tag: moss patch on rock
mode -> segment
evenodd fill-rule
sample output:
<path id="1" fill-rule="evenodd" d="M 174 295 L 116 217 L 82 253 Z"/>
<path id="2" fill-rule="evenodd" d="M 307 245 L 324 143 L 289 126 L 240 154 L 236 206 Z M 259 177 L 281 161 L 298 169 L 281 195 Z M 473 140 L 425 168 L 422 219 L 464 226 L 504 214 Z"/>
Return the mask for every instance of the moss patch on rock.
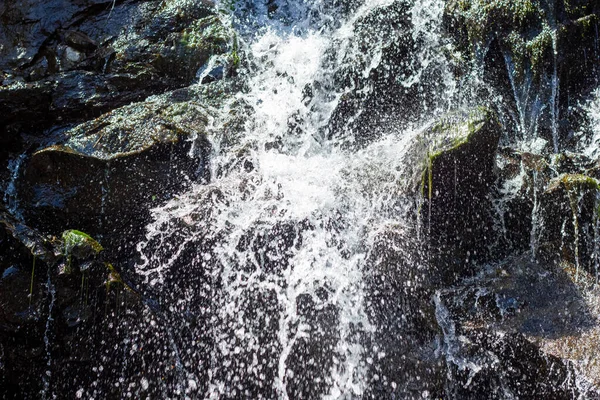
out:
<path id="1" fill-rule="evenodd" d="M 595 254 L 598 238 L 600 186 L 599 180 L 584 174 L 564 174 L 551 180 L 547 188 L 540 197 L 540 223 L 541 229 L 539 237 L 541 256 L 546 259 L 570 263 L 575 266 L 578 278 L 580 267 L 595 276 L 598 261 Z"/>
<path id="2" fill-rule="evenodd" d="M 512 62 L 515 76 L 518 81 L 522 81 L 529 70 L 539 79 L 552 59 L 554 48 L 553 29 L 554 21 L 552 17 L 553 9 L 537 0 L 516 0 L 512 1 L 502 0 L 458 0 L 447 3 L 446 12 L 464 31 L 464 40 L 462 45 L 466 50 L 474 55 L 484 50 L 492 39 L 497 39 L 505 52 L 509 55 Z"/>
<path id="3" fill-rule="evenodd" d="M 501 128 L 495 113 L 483 106 L 448 114 L 416 137 L 408 152 L 407 164 L 412 166 L 412 184 L 416 190 L 419 204 L 418 211 L 420 223 L 428 250 L 433 270 L 437 271 L 436 279 L 446 283 L 455 281 L 459 277 L 471 273 L 473 260 L 484 260 L 487 256 L 487 239 L 493 236 L 493 217 L 490 212 L 490 191 L 495 180 L 495 170 L 496 154 Z"/>
<path id="4" fill-rule="evenodd" d="M 79 125 L 64 133 L 65 140 L 60 144 L 50 146 L 34 153 L 28 161 L 24 170 L 24 179 L 20 181 L 19 192 L 24 201 L 25 212 L 29 217 L 37 219 L 46 230 L 57 231 L 76 226 L 93 235 L 130 226 L 134 218 L 143 218 L 144 210 L 171 196 L 189 182 L 208 179 L 208 158 L 210 151 L 210 143 L 205 135 L 209 116 L 207 108 L 191 89 L 181 89 L 115 110 L 96 119 Z"/>

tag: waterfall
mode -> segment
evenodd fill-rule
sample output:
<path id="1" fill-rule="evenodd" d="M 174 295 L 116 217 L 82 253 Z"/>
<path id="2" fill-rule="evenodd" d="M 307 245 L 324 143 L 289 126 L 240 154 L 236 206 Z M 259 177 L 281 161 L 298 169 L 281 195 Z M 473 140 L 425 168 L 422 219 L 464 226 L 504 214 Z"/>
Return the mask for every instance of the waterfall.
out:
<path id="1" fill-rule="evenodd" d="M 20 20 L 12 1 L 0 25 L 0 54 L 6 29 L 40 44 L 7 63 L 0 59 L 0 102 L 12 115 L 0 118 L 11 149 L 0 151 L 3 167 L 0 243 L 6 248 L 0 258 L 0 387 L 23 397 L 234 399 L 265 399 L 584 398 L 598 392 L 600 225 L 600 88 L 592 88 L 581 54 L 598 53 L 597 8 L 542 1 L 464 0 L 185 0 L 111 2 L 89 6 L 70 0 L 71 10 L 51 22 L 37 21 L 43 1 L 30 0 L 35 9 Z M 35 30 L 39 24 L 57 27 L 45 37 Z"/>
<path id="2" fill-rule="evenodd" d="M 388 224 L 399 224 L 409 213 L 411 199 L 401 197 L 406 176 L 403 155 L 418 130 L 407 125 L 391 127 L 383 138 L 354 153 L 325 139 L 322 133 L 341 97 L 356 87 L 338 87 L 332 92 L 306 95 L 306 88 L 317 82 L 330 88 L 334 84 L 333 75 L 351 61 L 366 68 L 357 75 L 369 76 L 369 71 L 379 66 L 385 36 L 370 54 L 363 54 L 353 41 L 356 22 L 396 2 L 389 0 L 369 0 L 344 19 L 342 13 L 320 16 L 322 20 L 341 18 L 339 23 L 327 27 L 314 23 L 306 10 L 288 10 L 296 19 L 290 27 L 278 22 L 243 38 L 251 59 L 259 61 L 248 72 L 248 91 L 231 100 L 250 105 L 252 112 L 238 143 L 223 135 L 223 122 L 229 113 L 228 109 L 212 121 L 214 153 L 211 184 L 198 186 L 153 211 L 155 221 L 147 227 L 146 239 L 138 247 L 141 259 L 137 270 L 164 307 L 182 312 L 200 301 L 208 304 L 204 312 L 210 327 L 211 359 L 205 398 L 236 395 L 296 398 L 303 390 L 295 378 L 310 379 L 316 387 L 308 392 L 330 399 L 360 397 L 365 390 L 371 349 L 365 347 L 374 328 L 365 311 L 364 264 L 374 235 Z M 442 1 L 415 2 L 411 11 L 420 56 L 414 58 L 412 77 L 406 77 L 402 84 L 409 86 L 430 68 L 445 68 L 437 50 L 439 35 L 435 30 L 444 6 Z M 202 285 L 184 281 L 173 285 L 173 276 L 181 274 L 203 281 Z M 444 73 L 446 86 L 454 86 L 449 74 Z M 318 1 L 306 7 L 317 10 L 323 4 Z M 434 115 L 437 110 L 424 110 Z"/>

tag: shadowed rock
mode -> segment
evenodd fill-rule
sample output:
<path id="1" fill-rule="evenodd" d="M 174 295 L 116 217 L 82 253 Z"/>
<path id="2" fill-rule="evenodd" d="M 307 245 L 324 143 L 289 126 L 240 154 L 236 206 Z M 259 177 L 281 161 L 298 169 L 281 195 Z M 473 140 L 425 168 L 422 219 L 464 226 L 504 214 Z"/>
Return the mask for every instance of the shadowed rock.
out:
<path id="1" fill-rule="evenodd" d="M 80 125 L 66 132 L 66 142 L 34 152 L 26 166 L 19 190 L 28 219 L 38 221 L 43 228 L 55 232 L 72 226 L 94 234 L 111 232 L 136 226 L 147 217 L 147 210 L 150 206 L 170 197 L 177 191 L 195 181 L 207 179 L 207 163 L 210 145 L 206 137 L 207 112 L 203 105 L 191 99 L 189 95 L 174 92 L 145 102 L 133 104 L 108 113 L 97 119 Z"/>

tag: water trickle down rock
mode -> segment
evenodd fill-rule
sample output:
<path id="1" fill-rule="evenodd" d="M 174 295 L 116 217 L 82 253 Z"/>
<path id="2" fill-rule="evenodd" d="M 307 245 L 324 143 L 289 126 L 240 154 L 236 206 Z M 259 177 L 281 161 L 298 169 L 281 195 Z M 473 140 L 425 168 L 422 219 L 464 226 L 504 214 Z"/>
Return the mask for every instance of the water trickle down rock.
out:
<path id="1" fill-rule="evenodd" d="M 558 152 L 576 145 L 573 135 L 579 128 L 582 119 L 578 117 L 579 109 L 571 106 L 586 96 L 593 87 L 597 61 L 600 56 L 597 45 L 598 4 L 594 1 L 563 2 L 523 1 L 453 1 L 446 3 L 445 24 L 448 34 L 455 39 L 457 47 L 466 59 L 472 59 L 478 74 L 489 87 L 481 87 L 477 96 L 491 97 L 499 94 L 504 101 L 496 104 L 500 112 L 505 115 L 510 142 L 531 140 L 542 136 L 549 144 L 545 152 Z"/>
<path id="2" fill-rule="evenodd" d="M 97 366 L 98 355 L 123 341 L 122 332 L 127 319 L 138 313 L 147 313 L 141 298 L 124 283 L 115 267 L 104 262 L 101 245 L 85 233 L 73 230 L 64 231 L 60 238 L 46 236 L 17 221 L 0 208 L 0 272 L 0 348 L 5 350 L 1 353 L 0 392 L 15 395 L 43 391 L 47 397 L 62 390 L 64 384 L 74 379 L 80 382 L 86 381 L 92 372 L 92 366 Z M 73 386 L 67 385 L 66 390 L 74 396 Z M 102 343 L 97 342 L 97 337 L 103 337 Z"/>
<path id="3" fill-rule="evenodd" d="M 488 251 L 484 237 L 493 238 L 493 217 L 489 209 L 489 198 L 494 181 L 495 155 L 501 129 L 494 113 L 483 107 L 447 115 L 434 123 L 414 138 L 407 153 L 408 191 L 416 192 L 418 221 L 417 226 L 389 226 L 377 235 L 366 263 L 365 285 L 367 293 L 367 311 L 372 322 L 377 328 L 373 337 L 374 355 L 369 364 L 373 381 L 366 394 L 372 398 L 385 398 L 393 394 L 408 398 L 415 398 L 425 391 L 434 397 L 444 395 L 446 367 L 437 350 L 440 330 L 431 298 L 437 289 L 474 273 L 476 262 L 485 259 Z"/>
<path id="4" fill-rule="evenodd" d="M 347 43 L 333 42 L 337 47 L 331 49 L 327 57 L 326 65 L 334 69 L 331 81 L 317 82 L 311 89 L 316 96 L 331 96 L 331 92 L 338 92 L 339 99 L 324 130 L 326 136 L 339 142 L 344 148 L 361 148 L 384 136 L 391 129 L 404 128 L 412 124 L 423 124 L 423 113 L 432 116 L 447 111 L 451 104 L 454 91 L 454 82 L 446 55 L 448 42 L 436 33 L 440 28 L 435 4 L 421 5 L 418 1 L 411 6 L 409 2 L 391 1 L 373 9 L 354 22 L 354 33 Z M 421 21 L 418 13 L 428 14 Z M 346 54 L 336 54 L 341 48 Z"/>
<path id="5" fill-rule="evenodd" d="M 590 274 L 595 282 L 597 278 L 598 256 L 597 252 L 599 208 L 600 187 L 597 180 L 582 174 L 564 174 L 552 180 L 542 195 L 540 200 L 541 216 L 540 249 L 543 258 L 549 261 L 560 261 L 568 263 L 573 270 L 576 281 L 585 274 Z"/>

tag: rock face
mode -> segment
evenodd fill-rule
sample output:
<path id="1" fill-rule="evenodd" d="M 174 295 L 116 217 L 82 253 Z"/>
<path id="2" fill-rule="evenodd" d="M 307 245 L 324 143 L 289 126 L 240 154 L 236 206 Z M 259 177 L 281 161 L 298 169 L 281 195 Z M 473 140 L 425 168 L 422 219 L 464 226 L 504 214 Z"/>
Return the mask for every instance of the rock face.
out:
<path id="1" fill-rule="evenodd" d="M 0 397 L 12 398 L 145 398 L 218 396 L 228 398 L 314 398 L 343 396 L 377 400 L 384 398 L 599 398 L 600 310 L 598 275 L 600 267 L 600 162 L 580 153 L 587 121 L 578 103 L 597 85 L 599 4 L 588 0 L 555 1 L 451 0 L 444 2 L 338 2 L 238 1 L 213 3 L 202 0 L 5 0 L 0 9 L 0 178 L 4 204 L 0 204 Z M 294 160 L 334 169 L 336 182 L 298 179 L 308 198 L 283 183 L 279 164 Z M 327 44 L 309 69 L 287 66 L 297 55 L 291 44 L 312 44 L 312 34 Z M 272 24 L 254 50 L 254 30 L 264 22 Z M 243 18 L 250 20 L 241 40 L 235 31 Z M 385 160 L 401 159 L 393 168 L 375 160 L 381 153 Z M 274 104 L 271 92 L 281 94 L 285 104 Z M 255 58 L 241 59 L 244 45 Z M 296 23 L 297 14 L 307 17 L 304 25 Z"/>
<path id="2" fill-rule="evenodd" d="M 600 187 L 597 180 L 582 174 L 564 174 L 552 180 L 540 198 L 539 233 L 539 244 L 541 256 L 550 259 L 561 259 L 573 265 L 579 273 L 580 268 L 584 269 L 595 278 L 598 274 L 599 262 L 598 258 L 599 222 L 599 209 Z"/>
<path id="3" fill-rule="evenodd" d="M 444 395 L 445 376 L 447 372 L 445 363 L 436 350 L 436 342 L 441 332 L 435 317 L 435 306 L 432 300 L 436 287 L 426 267 L 417 241 L 401 227 L 391 227 L 377 236 L 367 263 L 366 289 L 368 294 L 366 300 L 368 317 L 377 328 L 372 341 L 380 346 L 382 355 L 374 358 L 370 366 L 369 375 L 372 382 L 368 389 L 366 398 L 373 399 L 385 398 L 395 395 L 405 398 L 418 398 L 425 391 L 436 397 Z"/>
<path id="4" fill-rule="evenodd" d="M 8 150 L 18 151 L 21 141 L 21 133 L 40 136 L 40 130 L 56 124 L 65 124 L 92 119 L 105 112 L 167 90 L 188 86 L 211 57 L 222 55 L 227 75 L 232 73 L 233 58 L 229 53 L 234 47 L 234 34 L 221 23 L 211 2 L 175 1 L 156 2 L 152 1 L 45 1 L 29 0 L 20 2 L 9 0 L 0 7 L 3 22 L 0 26 L 0 106 L 4 111 L 0 117 L 0 131 Z M 6 153 L 0 161 L 5 162 Z"/>
<path id="5" fill-rule="evenodd" d="M 325 67 L 333 70 L 331 79 L 315 82 L 305 88 L 308 101 L 315 97 L 331 100 L 332 92 L 339 96 L 327 125 L 323 129 L 323 136 L 339 143 L 342 147 L 354 149 L 365 147 L 391 130 L 402 129 L 411 124 L 425 123 L 420 119 L 424 110 L 448 109 L 452 105 L 443 103 L 445 97 L 440 95 L 446 88 L 446 71 L 447 61 L 443 52 L 445 43 L 440 42 L 435 50 L 428 48 L 424 37 L 432 30 L 436 30 L 437 26 L 420 26 L 422 22 L 417 14 L 412 14 L 409 3 L 401 1 L 392 1 L 361 16 L 354 24 L 354 35 L 345 42 L 336 40 L 335 47 L 330 49 Z M 422 69 L 422 59 L 427 59 L 427 67 Z M 345 54 L 337 54 L 342 49 Z"/>
<path id="6" fill-rule="evenodd" d="M 75 226 L 94 234 L 110 232 L 116 229 L 122 229 L 144 218 L 144 212 L 149 206 L 165 199 L 192 182 L 209 179 L 207 167 L 210 145 L 206 137 L 207 112 L 202 104 L 193 100 L 189 90 L 182 89 L 143 102 L 129 105 L 106 114 L 92 121 L 80 125 L 64 133 L 67 139 L 64 143 L 47 147 L 32 154 L 25 167 L 19 195 L 25 200 L 26 218 L 42 222 L 46 230 L 55 231 Z"/>
<path id="7" fill-rule="evenodd" d="M 15 220 L 2 210 L 0 214 L 0 243 L 3 249 L 10 249 L 0 255 L 0 267 L 3 273 L 0 279 L 0 289 L 2 293 L 0 300 L 0 389 L 7 398 L 19 398 L 47 392 L 50 376 L 57 378 L 52 385 L 57 385 L 63 375 L 83 381 L 87 379 L 80 367 L 90 363 L 92 355 L 97 353 L 99 344 L 94 337 L 100 330 L 106 333 L 104 344 L 115 343 L 108 332 L 115 329 L 106 325 L 107 317 L 117 322 L 121 317 L 113 314 L 126 302 L 130 303 L 130 310 L 143 310 L 139 296 L 125 285 L 114 267 L 104 261 L 100 244 L 84 233 L 72 230 L 65 231 L 61 238 L 47 237 Z M 73 389 L 68 389 L 70 395 L 74 395 Z"/>
<path id="8" fill-rule="evenodd" d="M 462 398 L 467 393 L 478 396 L 482 391 L 503 398 L 497 388 L 506 388 L 519 397 L 539 396 L 555 398 L 569 398 L 579 391 L 584 398 L 597 398 L 598 394 L 573 380 L 573 369 L 584 365 L 585 374 L 591 382 L 597 381 L 592 365 L 596 363 L 597 354 L 590 352 L 568 358 L 574 362 L 560 360 L 566 352 L 575 353 L 576 343 L 586 344 L 590 341 L 589 337 L 597 337 L 597 324 L 594 317 L 597 292 L 585 294 L 581 286 L 574 282 L 574 272 L 554 265 L 532 262 L 529 255 L 508 258 L 500 263 L 491 265 L 475 279 L 436 293 L 436 314 L 444 331 L 445 345 L 452 349 L 446 358 L 452 373 L 462 385 L 453 386 L 454 396 Z M 507 376 L 501 377 L 494 370 L 511 370 Z"/>
<path id="9" fill-rule="evenodd" d="M 548 144 L 546 151 L 557 151 L 574 146 L 577 142 L 573 135 L 581 126 L 582 119 L 577 109 L 568 106 L 574 102 L 584 99 L 594 87 L 594 74 L 589 73 L 600 57 L 595 38 L 600 12 L 597 2 L 587 0 L 550 2 L 523 0 L 508 2 L 499 0 L 486 2 L 470 1 L 447 1 L 444 19 L 447 32 L 456 39 L 457 49 L 468 59 L 484 67 L 477 72 L 489 86 L 505 99 L 498 107 L 513 115 L 507 128 L 513 131 L 513 136 L 528 139 L 540 136 L 546 139 Z M 546 103 L 549 107 L 540 107 Z"/>
<path id="10" fill-rule="evenodd" d="M 479 108 L 470 111 L 448 115 L 428 129 L 415 141 L 415 152 L 426 155 L 417 170 L 420 188 L 423 199 L 419 214 L 421 229 L 427 242 L 426 250 L 433 274 L 444 283 L 452 283 L 458 278 L 472 274 L 475 263 L 484 260 L 489 256 L 487 246 L 488 241 L 494 237 L 493 216 L 490 197 L 495 179 L 496 151 L 502 128 L 493 112 L 484 108 Z"/>

